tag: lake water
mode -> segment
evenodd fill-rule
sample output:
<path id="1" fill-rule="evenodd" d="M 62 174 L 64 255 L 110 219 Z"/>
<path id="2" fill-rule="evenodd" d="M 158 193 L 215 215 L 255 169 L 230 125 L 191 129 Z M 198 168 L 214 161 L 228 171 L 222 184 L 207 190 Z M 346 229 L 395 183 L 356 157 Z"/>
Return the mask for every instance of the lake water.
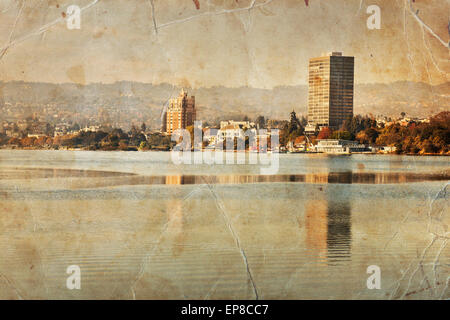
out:
<path id="1" fill-rule="evenodd" d="M 111 152 L 0 150 L 0 299 L 328 299 L 450 299 L 449 194 L 450 166 L 448 157 L 422 157 L 387 155 L 330 156 L 318 154 L 279 154 L 279 171 L 274 175 L 260 175 L 260 165 L 241 164 L 207 165 L 175 165 L 169 152 Z M 81 289 L 68 290 L 66 268 L 75 264 L 81 269 Z M 377 265 L 381 271 L 381 289 L 367 289 L 367 267 Z"/>

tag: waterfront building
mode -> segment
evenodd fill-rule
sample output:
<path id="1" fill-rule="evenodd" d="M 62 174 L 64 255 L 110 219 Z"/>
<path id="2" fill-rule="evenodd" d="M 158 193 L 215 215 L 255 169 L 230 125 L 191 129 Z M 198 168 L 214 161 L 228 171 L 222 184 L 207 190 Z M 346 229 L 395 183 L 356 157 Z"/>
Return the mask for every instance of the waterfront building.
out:
<path id="1" fill-rule="evenodd" d="M 335 139 L 320 139 L 317 144 L 314 148 L 316 152 L 330 153 L 337 154 L 343 154 L 355 152 L 363 152 L 368 150 L 365 145 L 360 144 L 356 141 L 345 140 Z"/>
<path id="2" fill-rule="evenodd" d="M 244 129 L 242 125 L 235 123 L 222 126 L 222 121 L 221 123 L 221 127 L 218 133 L 216 141 L 222 141 L 226 139 L 232 139 L 236 138 L 240 139 L 244 139 L 245 136 L 243 128 Z"/>
<path id="3" fill-rule="evenodd" d="M 241 139 L 245 139 L 245 130 L 251 130 L 251 135 L 256 135 L 255 123 L 247 121 L 240 121 L 229 120 L 225 121 L 220 121 L 220 129 L 217 134 L 216 142 L 220 142 L 227 138 L 228 139 L 235 139 L 233 138 Z"/>
<path id="4" fill-rule="evenodd" d="M 329 127 L 333 130 L 338 130 L 346 119 L 350 119 L 353 115 L 354 74 L 354 57 L 348 56 L 344 56 L 339 52 L 331 52 L 321 57 L 311 58 L 309 62 L 308 91 L 308 128 L 310 132 L 317 127 Z"/>
<path id="5" fill-rule="evenodd" d="M 169 100 L 169 104 L 167 109 L 163 116 L 163 122 L 162 131 L 168 134 L 172 134 L 175 130 L 180 129 L 184 129 L 188 127 L 193 125 L 196 118 L 195 99 L 194 95 L 189 97 L 186 90 L 182 89 L 178 97 Z"/>

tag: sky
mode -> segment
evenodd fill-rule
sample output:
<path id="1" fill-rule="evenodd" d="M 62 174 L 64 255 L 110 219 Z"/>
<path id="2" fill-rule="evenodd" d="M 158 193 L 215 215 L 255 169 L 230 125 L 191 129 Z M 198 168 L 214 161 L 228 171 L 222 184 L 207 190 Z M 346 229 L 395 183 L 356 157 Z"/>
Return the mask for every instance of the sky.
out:
<path id="1" fill-rule="evenodd" d="M 28 0 L 0 0 L 0 82 L 17 80 L 54 83 L 71 82 L 83 84 L 98 82 L 108 83 L 125 80 L 157 84 L 166 83 L 193 88 L 219 86 L 234 87 L 246 86 L 260 88 L 306 84 L 308 60 L 330 51 L 340 51 L 355 58 L 355 83 L 386 83 L 405 80 L 439 84 L 449 81 L 450 68 L 449 33 L 450 1 L 446 0 L 299 0 Z M 68 29 L 65 12 L 70 5 L 77 5 L 81 8 L 80 29 Z M 368 5 L 376 5 L 380 7 L 381 28 L 370 30 L 366 25 L 371 13 L 366 12 Z"/>

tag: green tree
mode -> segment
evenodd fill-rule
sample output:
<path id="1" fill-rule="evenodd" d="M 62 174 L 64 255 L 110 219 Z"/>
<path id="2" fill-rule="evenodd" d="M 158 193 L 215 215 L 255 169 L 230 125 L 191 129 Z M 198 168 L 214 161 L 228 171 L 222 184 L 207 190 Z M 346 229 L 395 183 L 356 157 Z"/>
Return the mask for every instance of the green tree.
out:
<path id="1" fill-rule="evenodd" d="M 346 131 L 336 131 L 331 134 L 331 139 L 351 140 L 352 140 L 352 134 L 350 132 Z"/>

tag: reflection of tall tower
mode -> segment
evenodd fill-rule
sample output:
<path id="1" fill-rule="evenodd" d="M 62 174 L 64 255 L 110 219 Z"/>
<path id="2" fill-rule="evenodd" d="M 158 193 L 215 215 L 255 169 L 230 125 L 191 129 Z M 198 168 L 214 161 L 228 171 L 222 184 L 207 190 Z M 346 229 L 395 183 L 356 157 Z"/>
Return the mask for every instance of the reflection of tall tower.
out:
<path id="1" fill-rule="evenodd" d="M 351 257 L 351 208 L 348 199 L 344 193 L 345 199 L 334 200 L 338 197 L 331 195 L 328 201 L 327 224 L 328 228 L 327 237 L 327 242 L 328 262 L 346 260 Z"/>
<path id="2" fill-rule="evenodd" d="M 165 184 L 172 185 L 181 185 L 183 181 L 182 182 L 183 177 L 180 175 L 174 175 L 170 176 L 166 176 L 165 179 Z"/>
<path id="3" fill-rule="evenodd" d="M 328 186 L 325 190 L 321 191 L 318 196 L 306 203 L 305 208 L 306 245 L 308 249 L 313 250 L 319 257 L 327 259 L 328 263 L 346 260 L 351 256 L 351 208 L 349 202 L 348 195 L 344 193 L 336 192 L 340 189 L 338 185 L 333 184 Z"/>
<path id="4" fill-rule="evenodd" d="M 337 130 L 345 120 L 353 116 L 353 96 L 354 74 L 354 57 L 344 56 L 339 52 L 332 52 L 325 56 L 310 59 L 309 64 L 308 110 L 308 124 L 314 127 L 317 125 L 330 127 Z"/>
<path id="5" fill-rule="evenodd" d="M 175 130 L 183 128 L 184 129 L 189 126 L 192 126 L 196 119 L 195 100 L 195 96 L 188 97 L 187 92 L 182 89 L 179 96 L 176 98 L 169 100 L 169 105 L 163 117 L 163 124 L 162 129 L 169 134 L 172 134 Z"/>

